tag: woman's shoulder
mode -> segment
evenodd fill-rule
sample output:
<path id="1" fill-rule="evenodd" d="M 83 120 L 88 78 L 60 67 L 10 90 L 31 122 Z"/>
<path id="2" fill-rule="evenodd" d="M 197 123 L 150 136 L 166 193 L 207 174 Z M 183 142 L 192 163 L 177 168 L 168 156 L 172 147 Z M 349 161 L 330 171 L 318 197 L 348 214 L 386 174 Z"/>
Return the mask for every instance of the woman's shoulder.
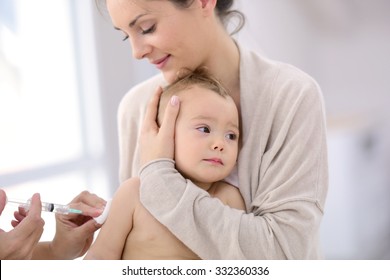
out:
<path id="1" fill-rule="evenodd" d="M 312 76 L 307 73 L 301 69 L 291 64 L 284 62 L 272 59 L 268 57 L 263 53 L 259 51 L 252 50 L 241 47 L 240 50 L 242 60 L 241 63 L 241 69 L 245 71 L 249 75 L 253 75 L 257 76 L 260 74 L 262 76 L 274 79 L 276 76 L 281 77 L 288 77 L 287 81 L 296 81 L 304 83 L 316 83 Z"/>
<path id="2" fill-rule="evenodd" d="M 242 106 L 249 110 L 255 110 L 252 108 L 258 104 L 263 104 L 260 109 L 265 111 L 265 107 L 279 106 L 284 106 L 287 108 L 293 103 L 299 103 L 304 100 L 313 104 L 317 104 L 323 107 L 323 97 L 321 89 L 315 79 L 305 72 L 297 67 L 287 63 L 270 59 L 260 52 L 250 50 L 241 48 L 240 76 L 240 80 L 242 96 Z"/>
<path id="3" fill-rule="evenodd" d="M 136 85 L 129 90 L 124 96 L 121 101 L 121 103 L 126 103 L 124 104 L 129 105 L 135 101 L 137 105 L 146 101 L 147 102 L 152 94 L 153 94 L 158 86 L 164 86 L 166 82 L 165 81 L 162 75 L 163 74 L 155 74 L 157 75 L 153 76 L 146 80 Z"/>
<path id="4" fill-rule="evenodd" d="M 158 74 L 136 85 L 129 90 L 123 97 L 120 102 L 118 111 L 119 115 L 123 115 L 130 110 L 143 110 L 147 103 L 150 99 L 153 94 L 156 90 L 158 86 L 165 86 L 166 83 L 162 75 L 163 74 Z"/>
<path id="5" fill-rule="evenodd" d="M 315 79 L 310 75 L 301 69 L 291 64 L 271 59 L 259 51 L 254 51 L 240 47 L 241 57 L 241 80 L 246 82 L 246 84 L 253 85 L 272 85 L 273 90 L 292 89 L 309 89 L 310 92 L 320 93 L 320 89 Z"/>

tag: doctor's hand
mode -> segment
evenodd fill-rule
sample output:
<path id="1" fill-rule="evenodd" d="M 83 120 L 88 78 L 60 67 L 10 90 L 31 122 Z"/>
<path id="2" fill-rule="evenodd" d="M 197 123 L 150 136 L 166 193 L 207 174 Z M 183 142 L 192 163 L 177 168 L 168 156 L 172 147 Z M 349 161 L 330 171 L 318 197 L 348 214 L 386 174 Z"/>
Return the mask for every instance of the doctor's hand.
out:
<path id="1" fill-rule="evenodd" d="M 149 103 L 147 109 L 140 136 L 140 150 L 141 166 L 153 160 L 161 158 L 167 158 L 174 159 L 174 138 L 176 121 L 180 107 L 180 99 L 176 96 L 172 96 L 166 107 L 161 126 L 160 128 L 156 121 L 157 118 L 159 102 L 162 91 L 161 87 L 159 87 Z"/>
<path id="2" fill-rule="evenodd" d="M 72 259 L 83 256 L 92 244 L 95 231 L 99 229 L 101 225 L 95 222 L 93 218 L 101 215 L 106 204 L 106 201 L 94 194 L 92 194 L 87 191 L 83 191 L 69 203 L 70 208 L 81 210 L 84 214 L 70 214 L 66 215 L 56 214 L 56 233 L 54 238 L 50 245 L 53 256 L 50 258 L 57 259 Z"/>
<path id="3" fill-rule="evenodd" d="M 8 232 L 0 229 L 0 259 L 4 260 L 7 259 L 31 259 L 37 244 L 43 232 L 44 221 L 41 217 L 41 202 L 39 194 L 34 194 L 31 200 L 30 210 L 27 213 L 23 208 L 19 208 L 19 211 L 14 213 L 15 219 L 11 223 L 15 228 Z M 6 203 L 6 195 L 4 191 L 0 189 L 0 215 L 2 212 Z"/>

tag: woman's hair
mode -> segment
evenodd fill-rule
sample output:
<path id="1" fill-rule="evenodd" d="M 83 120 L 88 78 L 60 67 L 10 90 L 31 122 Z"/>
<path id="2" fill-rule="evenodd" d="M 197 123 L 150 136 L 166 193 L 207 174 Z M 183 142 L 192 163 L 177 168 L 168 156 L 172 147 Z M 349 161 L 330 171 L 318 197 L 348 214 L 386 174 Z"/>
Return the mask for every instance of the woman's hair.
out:
<path id="1" fill-rule="evenodd" d="M 223 24 L 227 29 L 230 19 L 234 18 L 238 20 L 237 26 L 232 30 L 231 35 L 235 34 L 241 30 L 245 23 L 245 17 L 243 13 L 239 11 L 232 8 L 234 0 L 217 0 L 216 7 L 217 15 Z M 194 0 L 166 0 L 171 2 L 179 8 L 188 8 L 192 4 Z M 95 0 L 96 5 L 99 11 L 101 12 L 100 6 L 102 1 L 100 0 Z"/>
<path id="2" fill-rule="evenodd" d="M 233 18 L 233 17 L 238 19 L 238 23 L 237 25 L 231 33 L 232 35 L 240 31 L 244 25 L 245 23 L 245 17 L 243 13 L 237 10 L 232 9 L 233 4 L 235 0 L 217 0 L 216 6 L 217 14 L 223 24 L 224 24 L 225 28 L 227 28 L 227 26 L 231 18 Z M 177 6 L 181 8 L 186 8 L 190 6 L 193 2 L 195 0 L 168 0 L 175 4 Z"/>
<path id="3" fill-rule="evenodd" d="M 165 87 L 161 96 L 160 99 L 158 111 L 157 121 L 160 126 L 162 117 L 169 99 L 173 96 L 194 86 L 198 86 L 202 88 L 208 89 L 225 98 L 230 97 L 229 93 L 221 83 L 209 73 L 205 67 L 201 67 L 193 71 L 185 69 L 179 72 L 175 81 L 171 84 Z"/>

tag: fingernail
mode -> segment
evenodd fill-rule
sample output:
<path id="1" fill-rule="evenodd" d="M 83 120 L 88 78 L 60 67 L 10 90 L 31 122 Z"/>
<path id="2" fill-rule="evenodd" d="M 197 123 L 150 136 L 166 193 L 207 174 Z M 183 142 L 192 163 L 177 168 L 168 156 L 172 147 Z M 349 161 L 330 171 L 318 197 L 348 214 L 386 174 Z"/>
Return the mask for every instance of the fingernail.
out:
<path id="1" fill-rule="evenodd" d="M 172 95 L 170 102 L 172 106 L 176 106 L 179 102 L 179 98 L 178 97 L 174 95 L 173 97 Z"/>

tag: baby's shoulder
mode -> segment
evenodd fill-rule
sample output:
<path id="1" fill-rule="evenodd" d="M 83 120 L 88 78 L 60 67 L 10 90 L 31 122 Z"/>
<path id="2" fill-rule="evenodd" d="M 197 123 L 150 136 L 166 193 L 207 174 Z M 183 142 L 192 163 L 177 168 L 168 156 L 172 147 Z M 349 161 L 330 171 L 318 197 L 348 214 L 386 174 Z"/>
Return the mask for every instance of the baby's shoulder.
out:
<path id="1" fill-rule="evenodd" d="M 123 202 L 127 204 L 131 199 L 132 203 L 136 203 L 139 201 L 140 185 L 140 181 L 139 177 L 133 177 L 124 181 L 118 188 L 114 196 L 114 200 Z"/>

